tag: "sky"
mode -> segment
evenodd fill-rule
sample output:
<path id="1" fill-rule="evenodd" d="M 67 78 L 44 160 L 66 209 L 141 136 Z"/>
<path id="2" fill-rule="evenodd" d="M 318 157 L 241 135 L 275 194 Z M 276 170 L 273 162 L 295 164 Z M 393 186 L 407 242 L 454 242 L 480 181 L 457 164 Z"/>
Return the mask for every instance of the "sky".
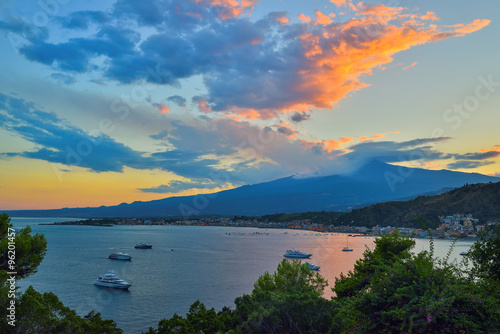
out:
<path id="1" fill-rule="evenodd" d="M 1 1 L 0 16 L 0 210 L 45 209 L 110 205 L 213 192 L 290 176 L 305 177 L 349 173 L 372 159 L 402 166 L 472 172 L 500 176 L 500 143 L 498 132 L 500 105 L 500 5 L 499 1 L 431 0 L 356 1 L 352 0 L 154 0 L 145 2 L 129 0 L 105 1 L 44 0 L 23 2 L 23 7 L 12 1 Z"/>

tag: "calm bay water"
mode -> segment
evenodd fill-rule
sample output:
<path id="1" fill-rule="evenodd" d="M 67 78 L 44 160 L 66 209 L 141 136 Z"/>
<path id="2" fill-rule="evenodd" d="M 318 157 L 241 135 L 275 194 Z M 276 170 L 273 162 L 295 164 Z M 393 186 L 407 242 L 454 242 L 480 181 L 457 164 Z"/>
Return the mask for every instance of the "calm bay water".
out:
<path id="1" fill-rule="evenodd" d="M 253 284 L 265 271 L 274 272 L 287 249 L 293 248 L 313 254 L 309 262 L 321 266 L 320 272 L 332 285 L 335 278 L 353 268 L 355 260 L 361 257 L 365 247 L 373 248 L 373 237 L 348 237 L 349 247 L 355 251 L 346 253 L 340 251 L 346 244 L 346 236 L 342 234 L 323 233 L 289 230 L 221 227 L 175 226 L 123 226 L 103 227 L 81 226 L 50 226 L 37 224 L 69 220 L 69 218 L 12 218 L 15 229 L 30 225 L 35 233 L 43 233 L 48 241 L 46 256 L 35 275 L 17 282 L 22 290 L 31 285 L 39 292 L 53 291 L 65 305 L 84 315 L 93 310 L 102 314 L 103 318 L 114 319 L 126 334 L 139 333 L 147 330 L 149 326 L 155 327 L 160 319 L 171 317 L 175 312 L 184 316 L 192 303 L 199 299 L 209 308 L 213 307 L 218 311 L 224 306 L 234 306 L 234 298 L 252 292 Z M 133 284 L 129 291 L 117 291 L 93 286 L 96 278 L 112 269 L 119 277 Z M 451 244 L 450 240 L 435 240 L 435 251 L 437 256 L 445 256 Z M 108 259 L 108 255 L 116 250 L 132 255 L 132 261 L 118 261 Z M 450 258 L 460 259 L 459 253 L 469 249 L 471 242 L 458 242 Z M 148 250 L 134 249 L 134 245 L 143 241 L 151 243 L 154 247 Z M 429 249 L 429 241 L 418 239 L 415 251 Z M 329 298 L 332 294 L 328 286 L 324 297 Z"/>

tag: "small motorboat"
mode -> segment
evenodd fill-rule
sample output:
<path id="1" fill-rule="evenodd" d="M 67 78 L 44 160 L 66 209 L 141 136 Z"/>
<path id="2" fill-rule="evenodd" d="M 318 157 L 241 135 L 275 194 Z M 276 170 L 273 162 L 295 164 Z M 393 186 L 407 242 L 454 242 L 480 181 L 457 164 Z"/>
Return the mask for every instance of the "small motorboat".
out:
<path id="1" fill-rule="evenodd" d="M 136 250 L 137 249 L 151 249 L 152 247 L 153 246 L 144 242 L 141 243 L 135 245 Z"/>
<path id="2" fill-rule="evenodd" d="M 460 255 L 462 256 L 466 256 L 469 254 L 466 252 L 461 252 Z"/>
<path id="3" fill-rule="evenodd" d="M 311 264 L 307 262 L 306 262 L 310 269 L 314 271 L 318 271 L 320 268 L 320 266 L 318 266 Z"/>
<path id="4" fill-rule="evenodd" d="M 94 285 L 104 287 L 120 289 L 128 289 L 132 284 L 118 278 L 116 274 L 112 271 L 110 271 L 103 276 L 99 276 L 97 280 L 94 283 Z"/>
<path id="5" fill-rule="evenodd" d="M 119 260 L 123 260 L 130 261 L 132 257 L 128 254 L 120 252 L 115 252 L 111 254 L 110 254 L 108 258 L 110 259 Z"/>

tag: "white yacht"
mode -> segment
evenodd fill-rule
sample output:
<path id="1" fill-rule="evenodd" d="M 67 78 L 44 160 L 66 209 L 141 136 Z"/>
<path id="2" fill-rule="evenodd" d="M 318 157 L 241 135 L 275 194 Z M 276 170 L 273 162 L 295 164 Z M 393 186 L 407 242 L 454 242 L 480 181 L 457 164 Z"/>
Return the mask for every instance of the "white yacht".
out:
<path id="1" fill-rule="evenodd" d="M 307 254 L 296 250 L 292 248 L 291 250 L 287 250 L 285 254 L 282 256 L 289 258 L 308 258 L 312 256 L 312 254 Z"/>
<path id="2" fill-rule="evenodd" d="M 108 258 L 110 259 L 121 260 L 126 260 L 130 261 L 132 257 L 128 254 L 120 252 L 115 252 L 111 254 L 110 254 Z"/>
<path id="3" fill-rule="evenodd" d="M 98 277 L 98 278 L 94 283 L 95 285 L 105 287 L 121 289 L 128 289 L 132 284 L 118 278 L 116 274 L 112 271 L 109 271 L 109 272 L 102 276 Z"/>

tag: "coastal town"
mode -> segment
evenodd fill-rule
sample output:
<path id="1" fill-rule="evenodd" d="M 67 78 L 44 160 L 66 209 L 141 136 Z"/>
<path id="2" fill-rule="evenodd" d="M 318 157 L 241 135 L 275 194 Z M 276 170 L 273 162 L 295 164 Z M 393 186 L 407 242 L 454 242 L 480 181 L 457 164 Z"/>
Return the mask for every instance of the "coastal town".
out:
<path id="1" fill-rule="evenodd" d="M 112 218 L 79 220 L 53 223 L 53 225 L 86 225 L 110 227 L 116 225 L 141 225 L 145 226 L 152 225 L 191 226 L 215 226 L 238 227 L 248 227 L 268 229 L 286 229 L 303 230 L 319 232 L 350 233 L 365 235 L 378 236 L 390 233 L 395 230 L 399 231 L 403 235 L 416 238 L 429 238 L 432 234 L 432 237 L 449 239 L 460 238 L 476 238 L 478 232 L 495 223 L 495 221 L 481 222 L 470 214 L 466 214 L 457 213 L 451 215 L 443 216 L 439 216 L 440 225 L 434 229 L 388 226 L 377 226 L 370 228 L 365 226 L 343 225 L 338 226 L 316 223 L 311 219 L 302 219 L 292 220 L 284 222 L 264 221 L 259 217 L 207 217 L 195 219 L 135 218 Z"/>

